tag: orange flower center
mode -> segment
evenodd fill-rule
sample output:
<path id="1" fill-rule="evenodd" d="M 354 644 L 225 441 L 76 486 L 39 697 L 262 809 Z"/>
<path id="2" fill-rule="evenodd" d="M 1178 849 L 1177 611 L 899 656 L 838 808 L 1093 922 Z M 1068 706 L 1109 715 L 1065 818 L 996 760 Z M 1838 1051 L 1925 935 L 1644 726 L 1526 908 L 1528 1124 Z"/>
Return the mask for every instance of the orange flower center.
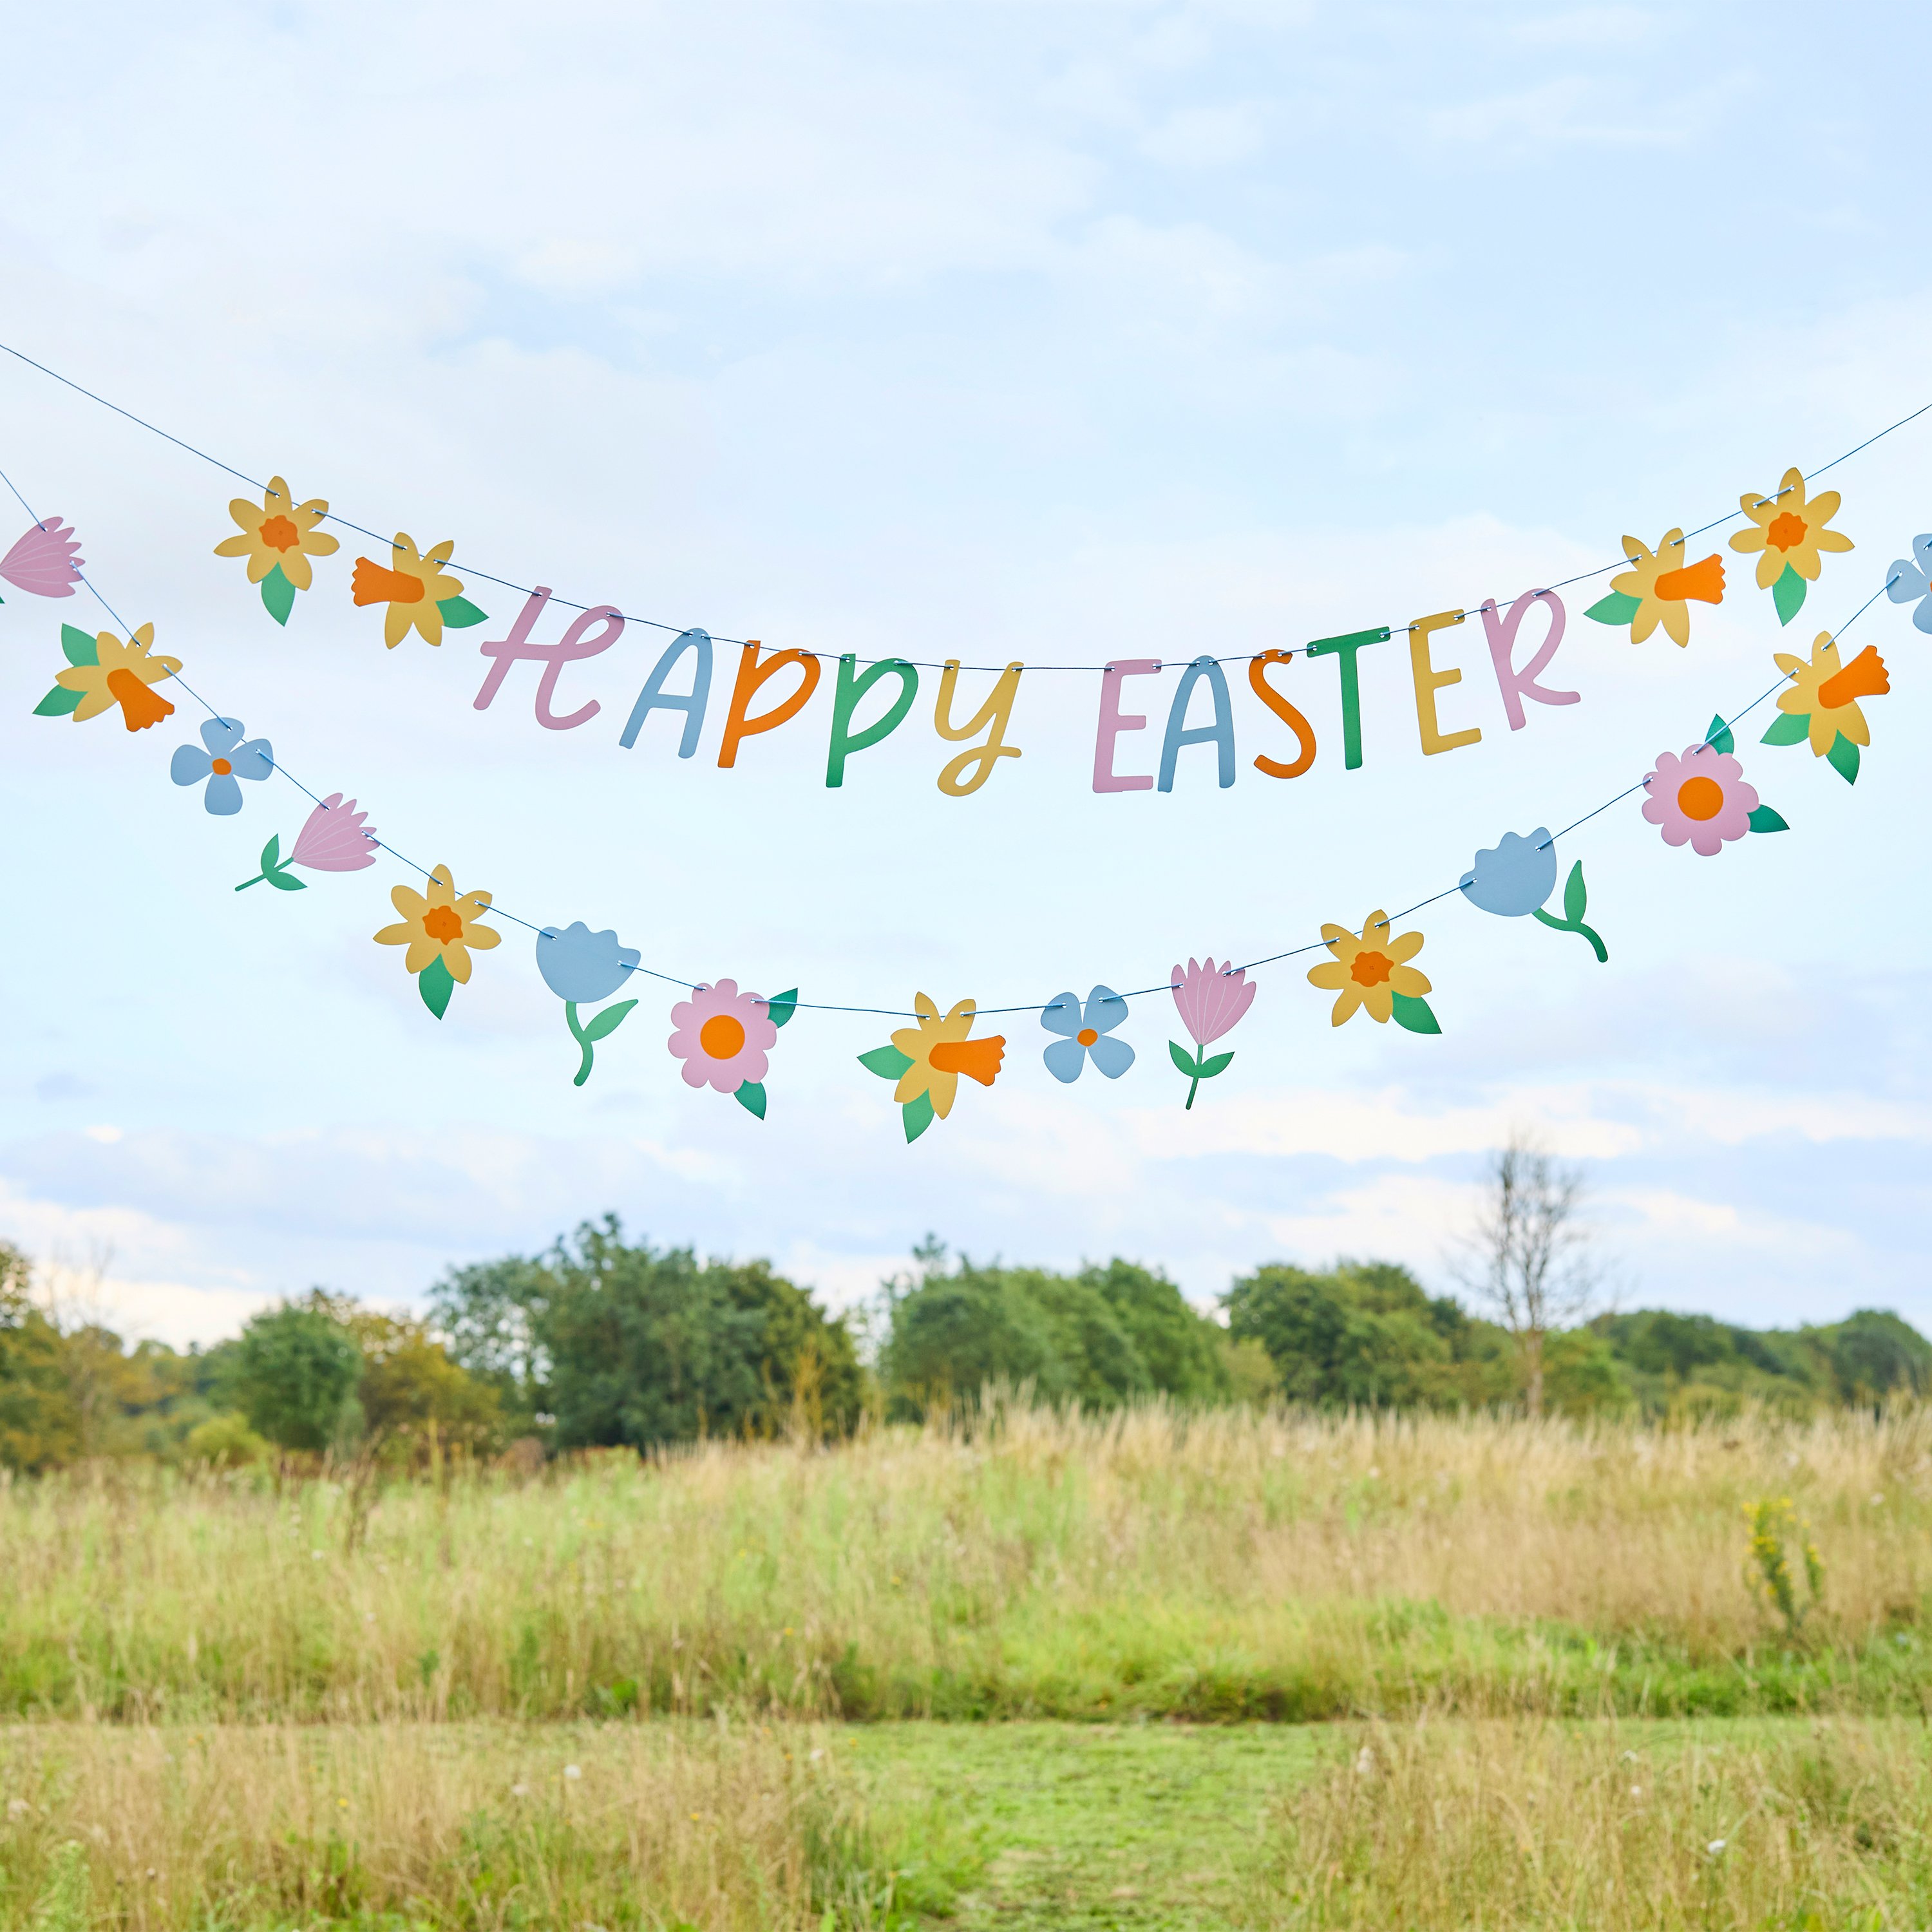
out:
<path id="1" fill-rule="evenodd" d="M 934 1044 L 928 1054 L 928 1064 L 935 1071 L 962 1074 L 990 1088 L 1002 1065 L 1005 1041 L 1004 1036 L 992 1036 L 957 1041 L 941 1041 Z"/>
<path id="2" fill-rule="evenodd" d="M 283 552 L 300 547 L 300 532 L 294 523 L 286 517 L 278 514 L 268 518 L 261 524 L 258 532 L 260 540 L 265 545 Z"/>
<path id="3" fill-rule="evenodd" d="M 1724 795 L 1722 786 L 1714 779 L 1702 776 L 1691 778 L 1681 784 L 1676 796 L 1677 808 L 1688 818 L 1700 822 L 1714 818 L 1724 807 Z"/>
<path id="4" fill-rule="evenodd" d="M 434 905 L 427 909 L 422 920 L 424 931 L 429 938 L 444 945 L 461 938 L 464 930 L 461 916 L 452 905 Z"/>
<path id="5" fill-rule="evenodd" d="M 232 773 L 233 768 L 231 762 L 225 758 L 218 758 L 212 760 L 212 771 L 214 775 L 226 776 Z"/>
<path id="6" fill-rule="evenodd" d="M 1888 673 L 1875 646 L 1869 646 L 1834 674 L 1819 682 L 1816 694 L 1820 708 L 1827 710 L 1839 709 L 1861 697 L 1886 694 L 1890 691 Z"/>
<path id="7" fill-rule="evenodd" d="M 699 1030 L 699 1044 L 710 1058 L 727 1061 L 736 1055 L 744 1047 L 746 1038 L 745 1027 L 737 1018 L 728 1013 L 717 1013 L 706 1020 Z"/>
<path id="8" fill-rule="evenodd" d="M 352 602 L 358 607 L 378 602 L 415 603 L 423 600 L 425 585 L 419 578 L 382 567 L 364 557 L 357 560 L 352 574 Z"/>
<path id="9" fill-rule="evenodd" d="M 1378 952 L 1365 950 L 1357 952 L 1350 969 L 1352 979 L 1360 986 L 1370 987 L 1381 985 L 1388 981 L 1394 963 L 1389 957 Z"/>
<path id="10" fill-rule="evenodd" d="M 1804 540 L 1808 526 L 1803 519 L 1792 512 L 1785 512 L 1773 519 L 1767 528 L 1766 541 L 1771 546 L 1787 552 Z"/>
<path id="11" fill-rule="evenodd" d="M 123 667 L 110 671 L 105 681 L 109 693 L 122 707 L 127 729 L 130 732 L 150 728 L 173 712 L 173 704 L 159 696 L 134 672 Z"/>
<path id="12" fill-rule="evenodd" d="M 1099 1036 L 1097 1030 L 1090 1028 L 1082 1028 L 1076 1036 L 1077 1042 L 1084 1047 L 1091 1047 L 1096 1041 Z"/>

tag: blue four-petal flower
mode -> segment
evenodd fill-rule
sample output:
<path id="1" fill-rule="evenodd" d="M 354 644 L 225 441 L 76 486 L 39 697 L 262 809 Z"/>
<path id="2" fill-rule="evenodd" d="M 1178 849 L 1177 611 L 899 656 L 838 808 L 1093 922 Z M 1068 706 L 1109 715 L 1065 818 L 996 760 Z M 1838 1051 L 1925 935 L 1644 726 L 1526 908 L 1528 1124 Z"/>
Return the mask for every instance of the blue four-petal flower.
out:
<path id="1" fill-rule="evenodd" d="M 1912 620 L 1916 628 L 1932 634 L 1932 534 L 1921 534 L 1912 539 L 1912 559 L 1895 560 L 1888 576 L 1887 589 L 1891 600 L 1898 603 L 1916 602 Z"/>
<path id="2" fill-rule="evenodd" d="M 174 752 L 170 773 L 176 784 L 185 787 L 206 781 L 204 802 L 206 811 L 215 815 L 232 815 L 240 812 L 243 802 L 238 779 L 259 782 L 268 777 L 274 768 L 272 746 L 267 740 L 243 741 L 245 728 L 238 720 L 215 717 L 200 728 L 203 748 L 183 745 Z"/>
<path id="3" fill-rule="evenodd" d="M 1127 1002 L 1106 986 L 1094 986 L 1084 1006 L 1070 989 L 1058 996 L 1041 1011 L 1041 1024 L 1050 1032 L 1060 1035 L 1043 1050 L 1046 1069 L 1061 1083 L 1071 1083 L 1078 1078 L 1089 1058 L 1100 1072 L 1108 1079 L 1118 1078 L 1132 1065 L 1136 1055 L 1132 1046 L 1110 1035 L 1127 1016 Z"/>

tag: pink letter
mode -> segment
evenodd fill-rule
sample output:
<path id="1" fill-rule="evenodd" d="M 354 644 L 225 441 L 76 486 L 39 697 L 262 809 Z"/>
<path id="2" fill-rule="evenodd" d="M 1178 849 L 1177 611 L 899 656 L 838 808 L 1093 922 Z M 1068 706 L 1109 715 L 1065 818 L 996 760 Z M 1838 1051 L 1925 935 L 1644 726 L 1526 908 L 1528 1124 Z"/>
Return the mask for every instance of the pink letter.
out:
<path id="1" fill-rule="evenodd" d="M 494 661 L 473 704 L 476 710 L 488 709 L 515 661 L 528 660 L 544 664 L 536 695 L 534 711 L 538 724 L 552 730 L 568 730 L 585 724 L 602 709 L 596 699 L 567 716 L 556 716 L 550 707 L 562 668 L 566 663 L 596 656 L 616 642 L 626 622 L 614 606 L 596 607 L 574 617 L 557 644 L 545 646 L 530 642 L 530 632 L 553 593 L 548 586 L 536 586 L 505 640 L 483 642 L 478 648 Z M 587 634 L 596 624 L 603 626 L 602 634 L 592 638 Z"/>
<path id="2" fill-rule="evenodd" d="M 1145 716 L 1123 715 L 1118 709 L 1120 692 L 1120 680 L 1126 676 L 1153 674 L 1162 670 L 1161 660 L 1124 660 L 1111 662 L 1104 665 L 1094 767 L 1093 788 L 1096 792 L 1114 792 L 1153 788 L 1153 776 L 1115 776 L 1112 767 L 1116 737 L 1121 731 L 1144 730 L 1148 722 Z"/>
<path id="3" fill-rule="evenodd" d="M 1525 694 L 1544 704 L 1567 705 L 1580 701 L 1580 693 L 1550 690 L 1534 681 L 1548 666 L 1563 637 L 1565 623 L 1564 608 L 1553 591 L 1540 590 L 1520 596 L 1501 617 L 1493 598 L 1480 607 L 1507 716 L 1512 729 L 1522 729 L 1526 721 L 1521 699 Z M 1512 658 L 1517 629 L 1530 604 L 1539 599 L 1546 601 L 1551 613 L 1550 629 L 1543 644 L 1520 671 L 1513 668 Z"/>

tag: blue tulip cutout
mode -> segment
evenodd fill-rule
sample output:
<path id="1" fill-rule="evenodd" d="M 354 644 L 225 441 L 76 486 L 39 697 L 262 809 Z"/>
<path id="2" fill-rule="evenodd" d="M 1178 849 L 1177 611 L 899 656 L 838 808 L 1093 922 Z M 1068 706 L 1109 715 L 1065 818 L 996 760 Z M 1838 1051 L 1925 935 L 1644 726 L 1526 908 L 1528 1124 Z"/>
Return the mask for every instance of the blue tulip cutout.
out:
<path id="1" fill-rule="evenodd" d="M 1472 869 L 1458 882 L 1465 896 L 1480 909 L 1504 917 L 1529 915 L 1554 930 L 1574 932 L 1590 943 L 1600 963 L 1607 962 L 1607 950 L 1599 934 L 1584 922 L 1588 896 L 1581 861 L 1574 864 L 1564 886 L 1564 916 L 1561 920 L 1541 909 L 1555 886 L 1558 867 L 1553 840 L 1546 827 L 1539 827 L 1526 836 L 1506 832 L 1496 848 L 1478 850 Z"/>

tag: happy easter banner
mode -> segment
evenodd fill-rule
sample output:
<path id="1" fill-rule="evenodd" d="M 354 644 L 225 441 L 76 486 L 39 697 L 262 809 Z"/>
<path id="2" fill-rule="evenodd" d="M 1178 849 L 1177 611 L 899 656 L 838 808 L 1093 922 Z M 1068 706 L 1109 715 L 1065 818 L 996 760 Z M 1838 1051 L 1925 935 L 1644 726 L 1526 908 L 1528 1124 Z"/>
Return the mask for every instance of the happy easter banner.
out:
<path id="1" fill-rule="evenodd" d="M 1921 535 L 1838 628 L 1771 654 L 1776 681 L 1681 749 L 1658 752 L 1642 778 L 1562 829 L 1504 832 L 1454 884 L 1401 912 L 1321 926 L 1319 938 L 1246 962 L 1192 956 L 1156 984 L 1121 992 L 1105 985 L 993 1009 L 916 994 L 909 1009 L 754 990 L 728 976 L 695 985 L 652 968 L 612 929 L 524 919 L 441 865 L 424 872 L 384 842 L 358 800 L 312 788 L 275 759 L 272 746 L 188 683 L 182 659 L 158 648 L 153 624 L 122 624 L 87 573 L 76 535 L 5 479 L 32 524 L 0 560 L 4 584 L 40 598 L 91 594 L 117 628 L 58 627 L 63 664 L 33 710 L 77 725 L 117 717 L 128 734 L 163 733 L 180 695 L 206 716 L 168 758 L 168 780 L 199 790 L 208 814 L 234 816 L 271 778 L 290 783 L 310 806 L 285 851 L 278 830 L 237 890 L 304 890 L 303 873 L 361 872 L 386 856 L 418 876 L 390 891 L 393 918 L 370 936 L 393 949 L 438 1021 L 510 922 L 530 934 L 540 980 L 562 1004 L 580 1087 L 652 981 L 677 990 L 665 1044 L 686 1085 L 728 1096 L 762 1120 L 779 1032 L 800 1012 L 901 1019 L 857 1064 L 890 1085 L 908 1142 L 951 1114 L 964 1079 L 989 1088 L 1006 1070 L 1008 1037 L 975 1028 L 992 1016 L 1028 1016 L 1041 1028 L 1040 1066 L 1057 1082 L 1127 1076 L 1137 1054 L 1119 1031 L 1136 1000 L 1166 997 L 1190 1043 L 1167 1042 L 1189 1107 L 1234 1056 L 1210 1051 L 1250 1010 L 1260 968 L 1319 954 L 1305 973 L 1338 1028 L 1359 1014 L 1426 1036 L 1441 1031 L 1412 915 L 1447 898 L 1576 937 L 1606 963 L 1580 860 L 1569 864 L 1556 914 L 1559 841 L 1636 793 L 1664 845 L 1712 858 L 1744 836 L 1790 829 L 1745 774 L 1733 728 L 1745 715 L 1775 700 L 1762 746 L 1809 748 L 1814 764 L 1852 783 L 1871 739 L 1864 704 L 1890 692 L 1890 671 L 1875 644 L 1846 656 L 1843 634 L 1882 594 L 1932 633 L 1932 534 Z M 346 545 L 329 526 L 367 539 L 371 534 L 274 476 L 229 500 L 212 566 L 252 588 L 269 621 L 290 625 L 303 597 L 345 595 L 389 649 L 442 647 L 474 631 L 482 670 L 473 706 L 488 710 L 524 672 L 536 724 L 554 732 L 586 729 L 604 710 L 595 698 L 572 704 L 570 668 L 611 650 L 633 626 L 667 637 L 616 737 L 620 747 L 695 757 L 716 691 L 723 717 L 716 763 L 730 770 L 762 735 L 812 728 L 806 716 L 830 665 L 824 784 L 842 786 L 848 764 L 908 724 L 930 674 L 941 793 L 970 797 L 1023 752 L 1016 718 L 1025 664 L 968 667 L 778 649 L 564 600 L 457 562 L 453 538 Z M 1171 791 L 1186 772 L 1228 788 L 1240 772 L 1237 730 L 1250 740 L 1250 770 L 1288 782 L 1312 769 L 1321 748 L 1283 680 L 1298 656 L 1307 674 L 1333 659 L 1345 767 L 1364 764 L 1359 653 L 1406 641 L 1421 751 L 1434 756 L 1478 744 L 1481 729 L 1444 716 L 1442 699 L 1464 679 L 1442 634 L 1479 616 L 1484 650 L 1511 730 L 1526 727 L 1528 705 L 1574 705 L 1580 694 L 1548 681 L 1571 621 L 1561 590 L 1607 577 L 1582 618 L 1638 644 L 1690 644 L 1694 608 L 1736 596 L 1742 564 L 1780 628 L 1794 621 L 1831 560 L 1854 552 L 1838 490 L 1814 488 L 1816 477 L 1925 412 L 1920 410 L 1809 474 L 1793 466 L 1772 490 L 1744 489 L 1735 515 L 1648 543 L 1625 533 L 1623 563 L 1482 604 L 1230 658 L 1200 656 L 1184 665 L 1162 724 L 1133 710 L 1134 684 L 1170 667 L 1138 658 L 1077 668 L 1096 680 L 1092 790 Z M 508 622 L 496 622 L 469 593 L 487 584 L 523 599 Z M 155 427 L 10 349 L 5 352 L 148 430 Z M 1725 552 L 1694 542 L 1730 522 Z M 154 433 L 242 476 L 166 431 Z M 1856 565 L 1831 564 L 1856 585 Z"/>

